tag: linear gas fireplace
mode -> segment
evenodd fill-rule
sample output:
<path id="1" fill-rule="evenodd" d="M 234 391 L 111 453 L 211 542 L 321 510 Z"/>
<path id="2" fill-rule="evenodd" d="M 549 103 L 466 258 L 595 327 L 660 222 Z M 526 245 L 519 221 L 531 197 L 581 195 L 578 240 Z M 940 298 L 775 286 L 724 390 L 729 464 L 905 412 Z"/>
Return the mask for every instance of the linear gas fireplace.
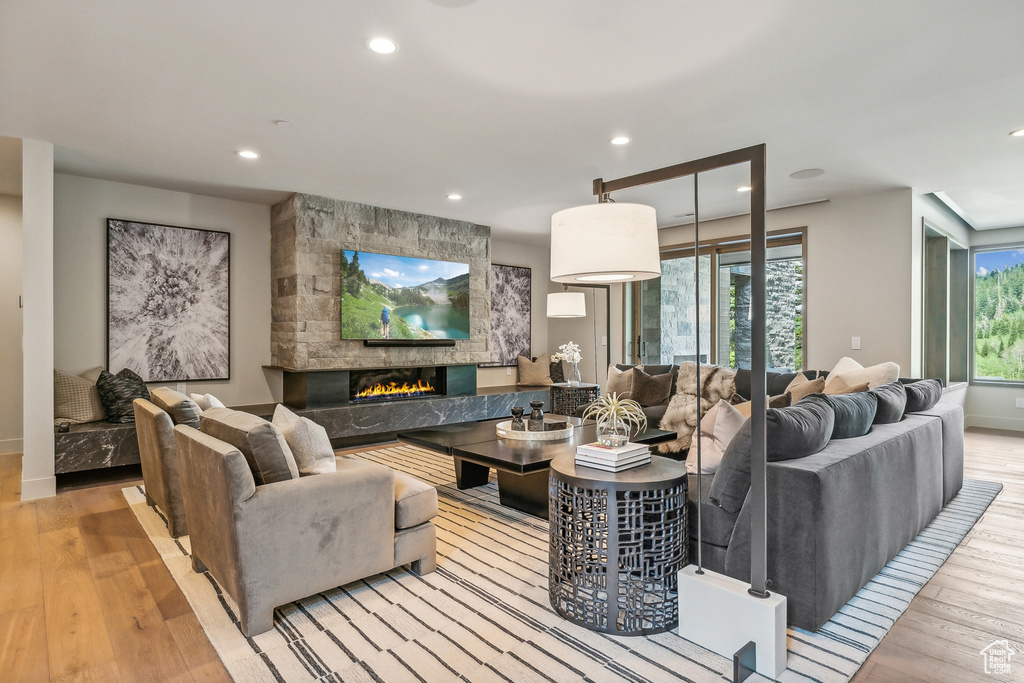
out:
<path id="1" fill-rule="evenodd" d="M 400 368 L 357 370 L 349 370 L 350 401 L 356 403 L 442 396 L 446 395 L 446 368 L 430 367 L 415 367 L 411 368 Z"/>
<path id="2" fill-rule="evenodd" d="M 477 389 L 476 365 L 439 366 L 306 370 L 283 368 L 284 403 L 296 408 L 316 408 L 355 404 L 474 395 Z"/>

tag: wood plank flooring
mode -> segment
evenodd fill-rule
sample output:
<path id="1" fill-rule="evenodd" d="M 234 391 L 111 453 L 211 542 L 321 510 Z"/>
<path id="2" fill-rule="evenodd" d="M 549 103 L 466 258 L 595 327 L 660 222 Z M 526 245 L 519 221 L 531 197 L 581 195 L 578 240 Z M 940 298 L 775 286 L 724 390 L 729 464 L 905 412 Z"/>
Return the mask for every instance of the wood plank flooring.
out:
<path id="1" fill-rule="evenodd" d="M 20 503 L 21 456 L 0 454 L 0 681 L 31 681 L 229 681 L 229 677 L 188 604 L 124 500 L 119 490 L 134 480 L 70 490 L 50 499 Z M 979 651 L 994 640 L 1009 639 L 1017 652 L 1024 652 L 1024 509 L 1024 434 L 973 429 L 967 431 L 966 476 L 1002 482 L 1005 488 L 981 520 L 920 594 L 856 675 L 855 683 L 1024 680 L 1024 653 L 1014 665 L 1015 678 L 985 676 Z"/>
<path id="2" fill-rule="evenodd" d="M 1024 497 L 1024 434 L 971 428 L 966 433 L 965 477 L 1003 483 L 1003 490 L 952 555 L 920 593 L 854 677 L 854 683 L 888 683 L 892 681 L 956 681 L 1024 680 Z M 1008 639 L 1019 656 L 1011 660 L 1013 676 L 986 676 L 980 651 L 994 641 Z"/>

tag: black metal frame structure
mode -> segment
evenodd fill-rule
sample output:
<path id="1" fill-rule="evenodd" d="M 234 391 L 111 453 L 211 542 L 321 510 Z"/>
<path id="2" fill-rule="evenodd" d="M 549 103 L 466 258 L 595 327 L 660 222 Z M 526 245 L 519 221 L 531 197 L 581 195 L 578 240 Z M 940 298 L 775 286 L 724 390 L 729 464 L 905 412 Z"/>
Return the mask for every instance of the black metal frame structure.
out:
<path id="1" fill-rule="evenodd" d="M 699 254 L 699 205 L 697 191 L 699 173 L 749 162 L 750 181 L 751 318 L 751 395 L 752 402 L 751 425 L 752 429 L 751 450 L 751 577 L 749 593 L 757 597 L 769 597 L 767 571 L 766 441 L 766 310 L 766 146 L 761 144 L 609 181 L 598 178 L 593 181 L 593 193 L 601 203 L 608 201 L 612 192 L 694 175 L 695 206 L 694 211 L 694 252 Z M 698 572 L 702 571 L 701 528 L 698 517 Z M 696 431 L 698 471 L 701 466 L 700 434 Z M 696 324 L 699 344 L 700 315 L 698 305 Z M 695 259 L 695 267 L 699 283 L 699 259 Z M 698 401 L 698 424 L 700 419 L 700 406 Z M 697 366 L 699 387 L 700 362 Z"/>

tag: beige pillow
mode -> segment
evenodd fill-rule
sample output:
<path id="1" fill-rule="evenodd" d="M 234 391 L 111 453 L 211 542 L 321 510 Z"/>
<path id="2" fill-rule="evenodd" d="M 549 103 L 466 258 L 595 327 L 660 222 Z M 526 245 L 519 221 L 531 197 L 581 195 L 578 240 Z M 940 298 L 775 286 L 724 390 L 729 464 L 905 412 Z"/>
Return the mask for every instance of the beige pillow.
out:
<path id="1" fill-rule="evenodd" d="M 337 471 L 334 452 L 325 428 L 309 419 L 296 414 L 279 403 L 275 410 L 272 421 L 281 431 L 294 457 L 300 476 L 305 476 Z"/>
<path id="2" fill-rule="evenodd" d="M 517 360 L 518 364 L 518 386 L 540 386 L 551 385 L 552 381 L 550 375 L 550 363 L 548 354 L 540 354 L 536 361 L 532 361 L 524 356 L 519 356 Z"/>
<path id="3" fill-rule="evenodd" d="M 621 398 L 630 398 L 634 373 L 632 368 L 625 370 L 620 370 L 613 364 L 609 365 L 607 378 L 604 395 L 609 395 L 613 393 L 617 394 Z M 636 366 L 641 368 L 643 366 Z"/>
<path id="4" fill-rule="evenodd" d="M 702 417 L 700 424 L 701 448 L 701 474 L 713 474 L 717 471 L 728 445 L 747 419 L 736 407 L 723 398 Z M 686 463 L 687 471 L 692 474 L 697 474 L 697 453 L 696 438 L 691 443 Z"/>
<path id="5" fill-rule="evenodd" d="M 104 420 L 106 416 L 104 408 L 99 396 L 95 379 L 91 380 L 81 376 L 77 376 L 55 369 L 54 374 L 54 420 L 55 424 L 66 422 L 77 424 Z M 85 374 L 91 374 L 94 370 L 88 370 Z"/>
<path id="6" fill-rule="evenodd" d="M 837 378 L 836 382 L 829 384 L 826 388 L 824 393 L 831 395 L 845 394 L 852 393 L 863 392 L 868 390 L 869 384 L 866 382 L 852 386 L 848 386 L 843 378 Z"/>
<path id="7" fill-rule="evenodd" d="M 791 395 L 790 403 L 794 404 L 804 397 L 814 393 L 823 393 L 825 386 L 825 378 L 819 378 L 812 380 L 808 379 L 800 372 L 788 386 L 785 392 Z"/>
<path id="8" fill-rule="evenodd" d="M 189 396 L 198 406 L 203 411 L 213 408 L 220 408 L 227 407 L 221 401 L 211 394 L 208 393 L 204 394 L 191 393 Z"/>
<path id="9" fill-rule="evenodd" d="M 848 388 L 865 382 L 869 383 L 869 390 L 899 380 L 900 366 L 893 362 L 886 362 L 865 368 L 853 358 L 843 357 L 830 372 L 826 384 L 826 393 L 837 393 L 834 390 L 830 392 L 829 387 L 841 378 Z"/>
<path id="10" fill-rule="evenodd" d="M 787 407 L 791 405 L 791 396 L 788 392 L 777 396 L 768 397 L 768 408 L 777 409 Z M 736 409 L 745 417 L 750 417 L 752 409 L 752 401 L 746 401 L 738 404 L 733 404 Z"/>

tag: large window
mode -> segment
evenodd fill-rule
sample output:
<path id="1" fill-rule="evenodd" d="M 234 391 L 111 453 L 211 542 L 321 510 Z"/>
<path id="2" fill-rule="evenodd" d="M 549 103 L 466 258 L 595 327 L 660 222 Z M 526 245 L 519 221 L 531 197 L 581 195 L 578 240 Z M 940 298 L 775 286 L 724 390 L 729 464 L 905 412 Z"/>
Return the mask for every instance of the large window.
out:
<path id="1" fill-rule="evenodd" d="M 661 278 L 639 282 L 626 290 L 627 332 L 627 353 L 632 350 L 632 361 L 647 364 L 670 364 L 696 360 L 697 353 L 696 310 L 700 310 L 700 360 L 726 366 L 749 368 L 751 363 L 750 320 L 751 270 L 749 240 L 722 240 L 700 250 L 700 295 L 695 285 L 693 245 L 670 248 L 663 251 Z M 804 231 L 769 236 L 767 256 L 767 366 L 774 370 L 802 369 L 805 355 L 804 318 Z"/>
<path id="2" fill-rule="evenodd" d="M 974 250 L 972 255 L 973 285 L 973 377 L 975 381 L 996 383 L 1005 382 L 1024 383 L 1024 244 Z"/>

